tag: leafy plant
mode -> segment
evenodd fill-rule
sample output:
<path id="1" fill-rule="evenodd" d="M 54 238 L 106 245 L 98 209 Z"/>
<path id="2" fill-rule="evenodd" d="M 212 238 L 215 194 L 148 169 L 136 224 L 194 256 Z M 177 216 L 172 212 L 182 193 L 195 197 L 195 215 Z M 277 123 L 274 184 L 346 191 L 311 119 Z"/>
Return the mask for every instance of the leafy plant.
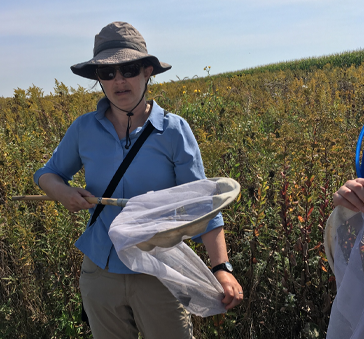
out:
<path id="1" fill-rule="evenodd" d="M 229 254 L 237 278 L 244 288 L 244 302 L 226 314 L 205 319 L 193 317 L 196 338 L 321 338 L 325 336 L 332 301 L 335 296 L 335 280 L 326 261 L 323 243 L 325 223 L 332 209 L 332 195 L 346 180 L 355 177 L 354 154 L 357 136 L 364 121 L 364 67 L 361 63 L 363 50 L 334 56 L 298 61 L 211 77 L 209 67 L 205 78 L 196 78 L 161 84 L 155 82 L 148 88 L 148 98 L 154 98 L 167 110 L 179 114 L 189 122 L 198 140 L 208 177 L 229 176 L 241 183 L 239 198 L 223 211 Z M 10 196 L 22 194 L 41 194 L 32 179 L 33 172 L 45 163 L 71 123 L 78 115 L 94 110 L 103 93 L 69 88 L 56 80 L 54 94 L 45 97 L 40 88 L 33 86 L 27 90 L 15 89 L 13 98 L 0 98 L 0 338 L 91 338 L 90 329 L 80 321 L 80 298 L 78 280 L 82 254 L 72 245 L 83 231 L 88 217 L 87 213 L 70 214 L 57 202 L 12 202 Z M 204 247 L 190 242 L 194 250 L 209 264 Z M 84 186 L 82 173 L 74 178 L 74 185 Z"/>

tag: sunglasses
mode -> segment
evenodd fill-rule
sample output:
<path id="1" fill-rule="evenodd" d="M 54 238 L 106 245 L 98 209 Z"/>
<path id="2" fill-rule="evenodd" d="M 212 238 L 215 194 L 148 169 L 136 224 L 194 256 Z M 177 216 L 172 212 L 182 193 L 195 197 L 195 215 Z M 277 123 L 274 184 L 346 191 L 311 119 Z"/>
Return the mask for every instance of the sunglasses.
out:
<path id="1" fill-rule="evenodd" d="M 111 66 L 101 67 L 96 69 L 96 73 L 101 80 L 111 80 L 115 78 L 117 73 L 117 70 L 119 70 L 121 74 L 124 78 L 132 78 L 137 76 L 141 73 L 142 64 L 138 63 L 134 63 L 132 64 Z"/>

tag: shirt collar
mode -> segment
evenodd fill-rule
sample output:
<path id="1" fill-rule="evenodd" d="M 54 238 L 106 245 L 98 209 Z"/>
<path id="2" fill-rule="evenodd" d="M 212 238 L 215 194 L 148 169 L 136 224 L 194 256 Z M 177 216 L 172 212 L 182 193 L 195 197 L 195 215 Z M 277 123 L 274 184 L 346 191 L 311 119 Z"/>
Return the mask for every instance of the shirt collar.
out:
<path id="1" fill-rule="evenodd" d="M 163 131 L 163 127 L 164 111 L 153 99 L 152 109 L 148 118 L 148 119 L 155 128 L 156 129 L 160 131 Z M 104 119 L 106 110 L 109 108 L 110 104 L 109 100 L 105 97 L 101 99 L 100 99 L 97 105 L 97 110 L 95 116 L 98 120 Z"/>
<path id="2" fill-rule="evenodd" d="M 163 124 L 164 116 L 164 111 L 153 99 L 152 109 L 151 111 L 148 119 L 155 128 L 156 129 L 160 131 L 163 131 L 164 127 L 163 129 L 164 122 Z"/>
<path id="3" fill-rule="evenodd" d="M 97 106 L 97 110 L 95 116 L 99 121 L 105 117 L 105 113 L 108 108 L 109 108 L 110 104 L 109 100 L 105 97 L 104 97 L 98 101 Z"/>

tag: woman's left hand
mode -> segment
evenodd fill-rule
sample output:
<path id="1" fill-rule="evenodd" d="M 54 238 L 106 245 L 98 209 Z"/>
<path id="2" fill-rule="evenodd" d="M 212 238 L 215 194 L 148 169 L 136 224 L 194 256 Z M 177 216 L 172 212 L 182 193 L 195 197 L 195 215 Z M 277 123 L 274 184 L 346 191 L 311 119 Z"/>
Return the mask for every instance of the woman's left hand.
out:
<path id="1" fill-rule="evenodd" d="M 210 263 L 212 267 L 228 261 L 228 257 L 226 247 L 225 239 L 224 235 L 224 231 L 222 227 L 219 227 L 214 229 L 209 232 L 202 235 L 203 244 L 204 243 L 210 258 Z M 243 299 L 243 291 L 241 286 L 236 279 L 233 274 L 223 270 L 217 270 L 214 274 L 217 279 L 222 286 L 224 290 L 224 297 L 222 301 L 225 305 L 226 311 L 241 303 Z"/>
<path id="2" fill-rule="evenodd" d="M 241 286 L 236 279 L 231 273 L 221 270 L 217 271 L 214 274 L 217 279 L 222 286 L 224 290 L 224 297 L 222 300 L 223 304 L 225 304 L 225 309 L 228 310 L 240 304 L 243 299 L 243 290 Z"/>

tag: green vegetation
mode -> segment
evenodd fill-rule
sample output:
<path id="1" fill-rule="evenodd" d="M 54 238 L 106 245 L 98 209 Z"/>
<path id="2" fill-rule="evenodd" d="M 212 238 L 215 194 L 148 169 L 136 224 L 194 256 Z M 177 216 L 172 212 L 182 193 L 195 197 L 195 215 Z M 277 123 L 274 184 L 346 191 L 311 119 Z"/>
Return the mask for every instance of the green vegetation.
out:
<path id="1" fill-rule="evenodd" d="M 362 51 L 323 58 L 312 59 L 209 77 L 209 66 L 205 78 L 150 85 L 148 96 L 158 101 L 161 106 L 184 117 L 190 124 L 200 145 L 207 177 L 229 176 L 240 182 L 242 189 L 239 198 L 223 211 L 229 252 L 236 276 L 244 288 L 245 301 L 227 314 L 208 318 L 193 317 L 196 339 L 225 338 L 323 338 L 328 324 L 331 304 L 335 295 L 335 280 L 326 260 L 323 244 L 323 233 L 326 221 L 332 209 L 332 195 L 347 179 L 355 177 L 354 157 L 356 140 L 364 120 L 364 67 L 361 63 Z M 17 89 L 12 98 L 0 98 L 0 337 L 4 339 L 15 338 L 91 338 L 89 330 L 80 320 L 79 272 L 82 255 L 72 246 L 85 227 L 88 212 L 71 214 L 56 202 L 11 202 L 11 195 L 42 194 L 32 181 L 32 175 L 49 157 L 71 123 L 77 116 L 94 109 L 102 94 L 68 87 L 56 81 L 54 95 L 46 96 L 35 86 L 25 90 Z M 209 264 L 203 246 L 190 242 L 195 251 Z M 77 175 L 73 185 L 84 185 L 82 175 Z"/>
<path id="2" fill-rule="evenodd" d="M 321 57 L 314 57 L 297 60 L 283 62 L 266 65 L 264 66 L 251 68 L 240 71 L 233 73 L 226 73 L 223 75 L 229 76 L 260 73 L 268 71 L 273 72 L 281 70 L 285 71 L 286 70 L 296 71 L 299 70 L 308 71 L 312 71 L 316 69 L 322 69 L 329 64 L 333 67 L 341 67 L 347 68 L 353 66 L 357 67 L 361 65 L 364 60 L 364 50 L 360 49 L 356 51 L 345 52 Z"/>

